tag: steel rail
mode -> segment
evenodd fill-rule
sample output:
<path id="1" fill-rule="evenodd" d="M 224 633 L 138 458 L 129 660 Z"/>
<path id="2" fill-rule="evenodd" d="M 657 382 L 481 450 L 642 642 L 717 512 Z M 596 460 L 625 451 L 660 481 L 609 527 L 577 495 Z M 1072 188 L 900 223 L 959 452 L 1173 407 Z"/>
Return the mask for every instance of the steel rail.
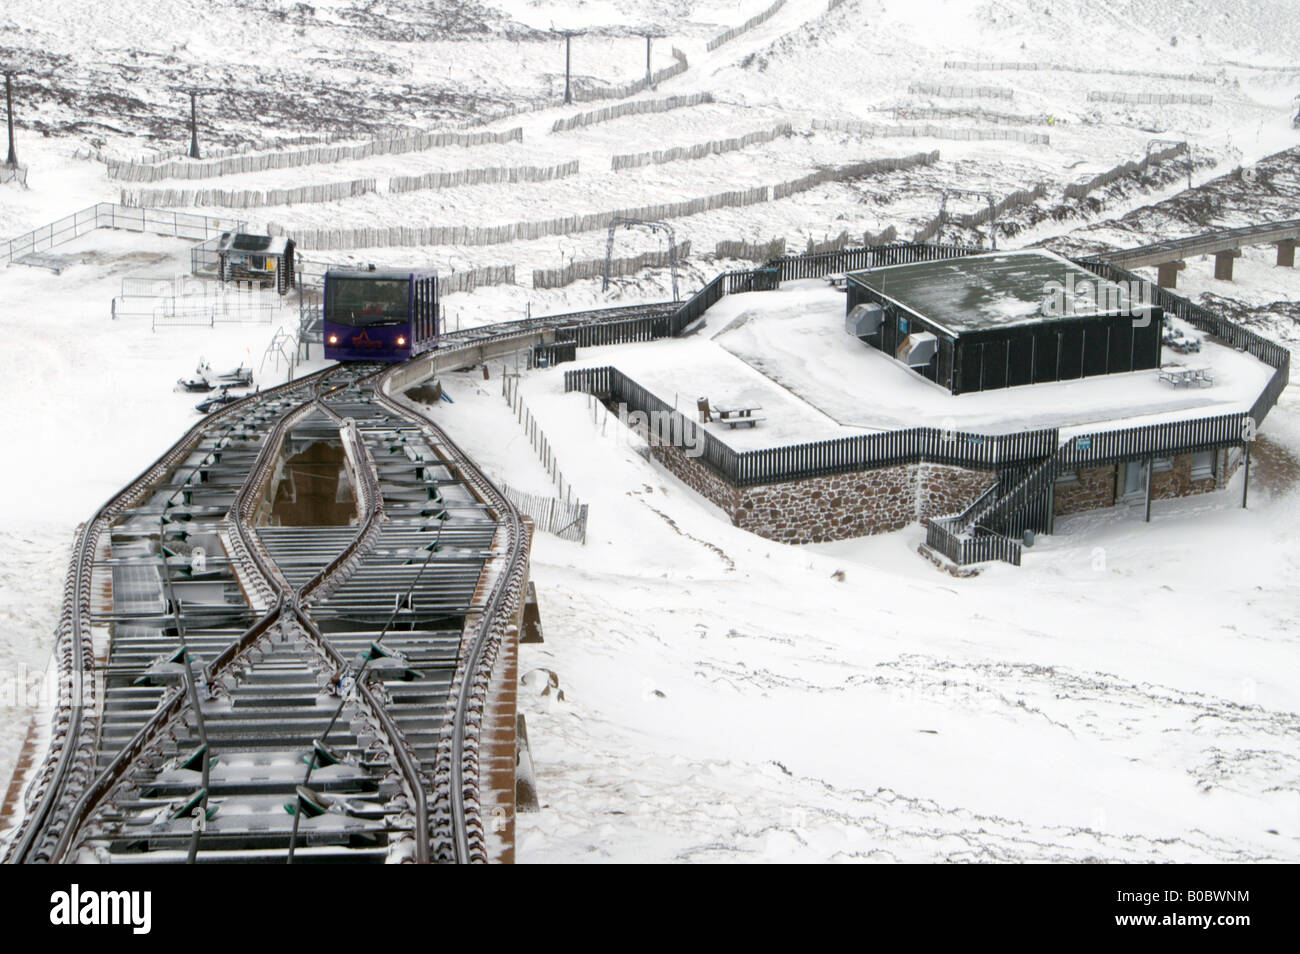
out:
<path id="1" fill-rule="evenodd" d="M 467 744 L 499 645 L 506 628 L 500 611 L 521 594 L 526 565 L 527 531 L 516 510 L 461 450 L 419 409 L 392 399 L 385 391 L 386 381 L 402 364 L 373 373 L 376 402 L 434 433 L 471 489 L 499 518 L 507 539 L 505 568 L 498 576 L 459 676 L 451 739 L 451 811 L 456 861 L 482 860 L 482 851 L 471 843 L 482 820 L 471 816 L 473 788 L 466 784 L 465 767 L 476 766 L 477 753 Z M 166 725 L 184 712 L 183 692 L 173 692 L 101 772 L 92 773 L 97 725 L 75 698 L 59 701 L 67 716 L 56 718 L 56 739 L 28 789 L 26 800 L 31 806 L 4 860 L 14 863 L 61 860 L 89 816 L 85 809 L 100 801 Z M 337 365 L 232 402 L 201 419 L 166 452 L 104 504 L 80 530 L 67 577 L 56 651 L 60 659 L 61 692 L 95 670 L 93 644 L 89 635 L 91 574 L 100 537 L 116 517 L 167 477 L 218 426 L 225 423 L 228 431 L 248 430 L 245 413 L 305 389 L 314 389 L 313 401 L 321 399 L 320 385 L 339 369 Z M 666 314 L 680 307 L 676 304 L 662 303 L 538 317 L 444 334 L 445 355 L 464 350 L 469 357 L 474 347 L 552 328 L 624 320 L 631 314 Z M 209 686 L 234 668 L 268 630 L 291 615 L 330 659 L 343 659 L 293 598 L 283 598 L 287 584 L 276 570 L 264 577 L 269 593 L 281 592 L 282 599 L 203 668 Z M 384 729 L 403 774 L 412 781 L 416 802 L 423 802 L 425 793 L 400 731 L 368 685 L 359 686 L 371 714 Z M 235 536 L 246 552 L 232 555 L 231 563 L 273 564 L 257 541 L 235 520 Z M 90 778 L 79 793 L 71 788 L 79 763 Z M 333 576 L 319 573 L 310 584 L 312 595 L 328 585 Z M 284 421 L 302 407 L 280 412 L 275 432 L 282 435 Z M 260 452 L 256 475 L 264 477 L 269 460 Z M 427 840 L 428 822 L 418 825 L 417 841 Z M 75 793 L 72 812 L 60 818 L 61 810 Z M 334 562 L 336 574 L 348 560 L 342 553 Z M 262 449 L 275 442 L 269 434 Z"/>
<path id="2" fill-rule="evenodd" d="M 56 864 L 66 858 L 76 837 L 84 832 L 84 827 L 100 804 L 122 780 L 130 766 L 185 709 L 182 691 L 177 691 L 139 731 L 130 745 L 118 753 L 77 800 L 49 859 Z M 309 399 L 280 414 L 271 430 L 264 438 L 253 468 L 227 514 L 241 512 L 250 497 L 252 489 L 260 489 L 273 465 L 273 451 L 277 454 L 289 422 L 303 416 L 314 404 L 317 385 L 339 369 L 335 366 L 286 386 L 276 396 L 285 396 L 304 389 L 311 392 Z M 246 548 L 241 556 L 261 577 L 253 582 L 261 587 L 274 589 L 279 570 L 273 564 L 257 560 L 257 550 L 247 547 L 248 541 L 242 517 L 233 523 Z M 269 628 L 268 619 L 279 616 L 279 609 L 266 616 L 248 632 Z M 212 672 L 206 676 L 209 686 L 235 662 L 235 656 L 220 673 Z M 247 651 L 254 641 L 242 639 L 238 642 Z M 121 758 L 129 750 L 131 758 Z"/>
<path id="3" fill-rule="evenodd" d="M 264 402 L 286 396 L 333 370 L 328 368 L 301 379 L 246 396 L 206 416 L 187 431 L 170 449 L 96 510 L 79 534 L 67 580 L 56 651 L 60 665 L 60 692 L 81 690 L 81 700 L 71 699 L 67 705 L 67 727 L 58 735 L 58 754 L 50 753 L 33 781 L 28 797 L 36 799 L 4 861 L 11 863 L 50 860 L 49 851 L 38 851 L 37 838 L 49 841 L 57 828 L 56 810 L 70 795 L 68 788 L 78 756 L 93 763 L 93 740 L 84 736 L 94 728 L 83 715 L 88 689 L 93 693 L 93 677 L 89 688 L 82 683 L 88 674 L 94 673 L 94 648 L 85 622 L 90 615 L 90 591 L 93 557 L 101 535 L 115 517 L 177 467 L 215 425 L 230 421 Z M 75 668 L 68 655 L 76 653 L 80 658 L 80 668 Z"/>
<path id="4" fill-rule="evenodd" d="M 255 463 L 231 506 L 233 529 L 243 547 L 242 557 L 256 569 L 263 583 L 278 591 L 280 601 L 275 609 L 213 662 L 206 675 L 210 685 L 231 668 L 288 611 L 335 668 L 347 666 L 345 659 L 302 610 L 302 601 L 331 581 L 331 577 L 350 564 L 358 551 L 369 541 L 383 516 L 382 499 L 375 468 L 358 435 L 357 440 L 364 458 L 360 468 L 368 517 L 345 551 L 334 558 L 326 572 L 316 575 L 306 586 L 296 589 L 287 585 L 274 561 L 264 553 L 251 528 L 250 507 L 263 491 L 287 433 L 312 410 L 323 408 L 333 420 L 343 420 L 322 404 L 317 390 L 309 400 L 280 415 L 271 431 L 264 438 Z M 186 711 L 182 692 L 175 692 L 110 763 L 78 802 L 51 860 L 63 860 L 95 811 L 142 753 Z M 371 716 L 385 733 L 416 808 L 416 862 L 427 862 L 427 809 L 423 783 L 405 747 L 402 734 L 368 684 L 358 684 L 358 690 Z M 331 368 L 312 384 L 318 387 L 338 368 Z"/>
<path id="5" fill-rule="evenodd" d="M 1176 258 L 1236 249 L 1244 245 L 1262 245 L 1280 241 L 1300 239 L 1300 219 L 1290 219 L 1208 231 L 1187 237 L 1098 253 L 1088 258 L 1131 268 L 1156 264 Z"/>
<path id="6" fill-rule="evenodd" d="M 480 846 L 471 847 L 471 829 L 482 827 L 475 804 L 472 818 L 467 801 L 465 770 L 468 757 L 466 741 L 471 726 L 470 715 L 475 714 L 491 673 L 482 672 L 485 666 L 491 667 L 506 627 L 500 612 L 512 596 L 517 601 L 521 596 L 528 552 L 528 541 L 525 528 L 517 509 L 447 435 L 441 428 L 416 407 L 399 402 L 385 391 L 388 380 L 395 370 L 391 368 L 377 375 L 376 399 L 399 414 L 416 417 L 438 439 L 441 451 L 451 457 L 462 477 L 490 505 L 505 528 L 507 536 L 506 566 L 498 576 L 481 618 L 477 634 L 470 644 L 468 656 L 458 668 L 460 680 L 453 680 L 452 690 L 456 695 L 450 742 L 450 789 L 453 860 L 462 863 L 487 860 Z M 478 767 L 476 750 L 472 755 L 475 773 Z"/>
<path id="7" fill-rule="evenodd" d="M 321 595 L 345 569 L 351 574 L 351 565 L 358 553 L 370 544 L 384 516 L 383 499 L 375 465 L 358 433 L 359 472 L 364 490 L 366 517 L 350 544 L 304 586 L 295 589 L 283 582 L 281 594 L 299 625 L 338 670 L 347 667 L 347 661 L 330 640 L 325 637 L 304 610 L 304 605 Z M 393 756 L 405 780 L 415 811 L 415 863 L 428 863 L 427 797 L 418 770 L 406 749 L 404 736 L 370 686 L 358 679 L 357 690 L 370 714 L 387 736 Z M 265 441 L 263 454 L 232 509 L 240 515 L 236 528 L 251 556 L 265 574 L 282 581 L 283 577 L 250 529 L 247 506 L 261 490 L 271 463 L 282 445 L 284 435 L 291 428 L 290 419 L 297 414 L 283 417 Z M 309 408 L 321 409 L 333 420 L 342 424 L 343 418 L 327 406 L 318 393 Z M 296 813 L 289 851 L 292 858 L 299 818 Z"/>

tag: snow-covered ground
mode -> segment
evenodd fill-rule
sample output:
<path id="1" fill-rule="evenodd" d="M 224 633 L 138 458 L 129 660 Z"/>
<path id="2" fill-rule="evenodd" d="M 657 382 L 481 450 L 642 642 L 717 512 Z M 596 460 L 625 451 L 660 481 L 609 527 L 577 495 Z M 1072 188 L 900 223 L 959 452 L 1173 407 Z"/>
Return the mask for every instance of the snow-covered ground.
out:
<path id="1" fill-rule="evenodd" d="M 1241 483 L 1199 499 L 1157 502 L 1149 527 L 1124 508 L 1065 519 L 1014 568 L 995 564 L 973 580 L 945 577 L 915 554 L 921 530 L 796 549 L 746 534 L 642 454 L 626 428 L 562 386 L 562 368 L 524 374 L 521 390 L 592 518 L 586 547 L 539 535 L 533 561 L 547 643 L 522 648 L 522 671 L 554 670 L 565 699 L 522 688 L 544 810 L 519 819 L 519 860 L 1300 860 L 1300 764 L 1296 589 L 1300 407 L 1292 387 L 1266 421 L 1247 510 L 1239 509 Z M 1300 30 L 1292 0 L 1226 6 L 1216 0 L 1002 0 L 980 3 L 790 0 L 766 23 L 711 52 L 706 40 L 771 5 L 766 1 L 498 0 L 494 2 L 151 0 L 147 3 L 11 0 L 0 13 L 0 61 L 18 64 L 18 149 L 30 186 L 0 185 L 0 236 L 14 235 L 140 184 L 108 179 L 98 158 L 184 149 L 186 102 L 175 86 L 210 83 L 221 91 L 201 101 L 204 148 L 306 136 L 361 137 L 395 128 L 524 127 L 523 143 L 425 152 L 145 187 L 263 190 L 375 176 L 379 195 L 241 213 L 298 227 L 492 224 L 674 201 L 796 178 L 826 165 L 939 149 L 933 167 L 818 186 L 787 199 L 673 219 L 677 238 L 694 244 L 682 278 L 688 292 L 733 263 L 706 258 L 723 239 L 804 243 L 895 226 L 904 237 L 936 215 L 945 186 L 1004 194 L 1045 182 L 1047 196 L 1003 221 L 1019 245 L 1069 232 L 1077 245 L 1133 244 L 1266 217 L 1295 217 L 1294 176 L 1282 169 L 1254 194 L 1206 204 L 1172 198 L 1186 183 L 1181 161 L 1078 202 L 1063 200 L 1064 186 L 1143 155 L 1154 138 L 1190 141 L 1196 183 L 1292 146 Z M 0 390 L 9 460 L 0 501 L 0 676 L 39 669 L 48 655 L 73 529 L 195 421 L 195 397 L 171 391 L 202 354 L 216 367 L 260 360 L 279 323 L 151 331 L 148 321 L 108 317 L 122 277 L 170 277 L 189 268 L 186 242 L 101 230 L 53 251 L 72 262 L 61 274 L 19 265 L 0 270 Z M 767 438 L 786 426 L 809 440 L 918 418 L 990 427 L 1018 395 L 976 395 L 966 418 L 946 408 L 953 400 L 843 336 L 841 295 L 815 285 L 723 300 L 693 339 L 581 351 L 581 364 L 614 364 L 670 399 L 762 397 Z M 520 283 L 448 298 L 444 316 L 465 325 L 670 296 L 667 271 L 544 291 L 531 288 L 528 271 L 603 255 L 605 234 L 597 231 L 485 247 L 387 248 L 310 257 L 455 267 L 515 263 Z M 438 418 L 494 476 L 531 493 L 551 486 L 501 397 L 497 366 L 491 379 L 449 374 Z M 629 82 L 644 72 L 643 26 L 656 30 L 654 69 L 683 49 L 691 68 L 641 99 L 709 91 L 715 103 L 551 133 L 553 121 L 612 101 L 560 106 L 564 46 L 548 29 L 582 27 L 572 64 L 579 87 Z M 1034 389 L 1072 422 L 1087 425 L 1139 400 L 1166 414 L 1191 401 L 1235 406 L 1254 384 L 1252 359 L 1210 347 L 1220 387 L 1175 395 L 1139 375 Z M 1293 340 L 1300 278 L 1257 248 L 1238 261 L 1234 283 L 1215 282 L 1209 263 L 1190 261 L 1179 286 L 1205 301 L 1242 309 L 1266 332 Z M 555 183 L 386 193 L 388 176 L 502 165 L 548 165 L 577 158 L 581 174 Z M 740 135 L 788 121 L 795 136 L 723 155 L 612 173 L 610 157 Z M 1047 133 L 1051 144 L 871 137 L 813 128 L 813 120 Z M 0 684 L 0 783 L 7 775 L 31 712 Z M 1211 95 L 1212 105 L 1145 106 L 1089 101 L 1088 91 Z M 1069 69 L 995 71 L 945 67 L 946 61 L 1052 62 Z M 921 93 L 916 85 L 1011 88 L 1010 100 Z M 660 237 L 619 231 L 616 255 L 661 248 Z M 923 112 L 976 108 L 1021 117 L 1007 122 Z M 851 413 L 886 392 L 900 403 L 869 416 Z M 977 211 L 980 197 L 952 197 L 949 212 Z M 258 382 L 282 381 L 286 368 L 267 363 Z M 836 388 L 827 366 L 868 389 Z"/>
<path id="2" fill-rule="evenodd" d="M 50 652 L 75 528 L 175 442 L 200 416 L 194 407 L 204 396 L 174 390 L 178 379 L 191 376 L 202 357 L 217 371 L 243 364 L 254 368 L 257 385 L 282 384 L 287 374 L 287 363 L 261 360 L 278 326 L 297 327 L 297 307 L 286 308 L 273 324 L 220 324 L 215 327 L 151 328 L 151 317 L 111 319 L 109 305 L 120 292 L 122 277 L 169 279 L 188 273 L 190 241 L 100 229 L 57 249 L 69 263 L 59 275 L 41 268 L 14 266 L 0 270 L 0 335 L 10 344 L 0 352 L 0 445 L 9 448 L 0 483 L 0 614 L 5 623 L 0 649 L 0 774 L 7 778 L 26 730 L 31 698 L 18 688 L 29 674 L 44 672 Z"/>
<path id="3" fill-rule="evenodd" d="M 586 547 L 538 535 L 533 560 L 547 642 L 521 648 L 521 671 L 551 670 L 565 696 L 536 694 L 544 680 L 525 678 L 523 697 L 544 809 L 519 819 L 521 861 L 663 860 L 1294 860 L 1300 856 L 1295 627 L 1296 494 L 1253 490 L 1251 509 L 1239 510 L 1240 477 L 1223 493 L 1157 505 L 1152 525 L 1125 509 L 1063 520 L 1018 569 L 996 564 L 973 581 L 946 578 L 915 554 L 920 528 L 861 540 L 792 549 L 746 534 L 644 455 L 618 419 L 592 410 L 584 395 L 562 393 L 562 368 L 524 374 L 522 388 L 577 495 L 592 507 Z M 437 418 L 491 473 L 509 480 L 539 469 L 504 403 L 493 378 L 449 375 L 444 384 L 456 403 L 437 408 Z M 1270 435 L 1300 453 L 1293 396 L 1269 420 Z"/>

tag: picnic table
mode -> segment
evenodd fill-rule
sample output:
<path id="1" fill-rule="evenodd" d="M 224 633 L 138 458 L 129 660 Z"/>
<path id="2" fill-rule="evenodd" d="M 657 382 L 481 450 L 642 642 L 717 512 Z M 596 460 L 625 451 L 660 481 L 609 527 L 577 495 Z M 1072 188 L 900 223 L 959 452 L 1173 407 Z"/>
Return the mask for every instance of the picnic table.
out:
<path id="1" fill-rule="evenodd" d="M 765 418 L 759 416 L 755 416 L 754 412 L 761 410 L 761 406 L 755 405 L 751 406 L 740 406 L 728 408 L 714 408 L 719 423 L 727 424 L 733 430 L 738 426 L 744 425 L 753 427 Z"/>
<path id="2" fill-rule="evenodd" d="M 841 291 L 847 291 L 847 275 L 832 275 L 825 278 L 826 282 L 832 287 Z"/>
<path id="3" fill-rule="evenodd" d="M 1176 364 L 1163 365 L 1159 370 L 1159 379 L 1170 384 L 1175 387 L 1188 387 L 1192 386 L 1209 387 L 1214 384 L 1214 377 L 1212 369 L 1205 365 L 1191 366 Z"/>

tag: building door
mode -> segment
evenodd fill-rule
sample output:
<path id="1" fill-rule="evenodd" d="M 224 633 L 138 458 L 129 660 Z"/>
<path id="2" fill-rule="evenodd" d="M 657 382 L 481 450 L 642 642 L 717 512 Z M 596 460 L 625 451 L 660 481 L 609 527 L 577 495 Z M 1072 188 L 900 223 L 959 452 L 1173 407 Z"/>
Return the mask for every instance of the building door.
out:
<path id="1" fill-rule="evenodd" d="M 1145 461 L 1130 461 L 1121 465 L 1120 486 L 1120 498 L 1126 502 L 1145 498 L 1147 477 L 1147 465 Z"/>

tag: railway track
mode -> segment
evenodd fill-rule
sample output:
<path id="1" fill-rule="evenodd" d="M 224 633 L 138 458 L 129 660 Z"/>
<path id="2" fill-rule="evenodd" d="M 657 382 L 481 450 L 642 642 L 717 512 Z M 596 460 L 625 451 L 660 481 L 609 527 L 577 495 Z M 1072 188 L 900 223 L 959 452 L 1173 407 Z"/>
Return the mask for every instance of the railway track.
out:
<path id="1" fill-rule="evenodd" d="M 651 317 L 659 317 L 669 315 L 681 307 L 681 302 L 665 302 L 645 305 L 622 306 L 588 311 L 536 317 L 492 324 L 453 332 L 442 336 L 443 344 L 456 347 L 490 341 L 521 334 L 538 333 L 580 325 L 606 324 Z"/>
<path id="2" fill-rule="evenodd" d="M 433 424 L 381 394 L 386 369 L 337 367 L 213 414 L 98 513 L 79 535 L 59 653 L 93 674 L 83 699 L 62 699 L 54 749 L 29 797 L 31 809 L 7 860 L 61 862 L 486 860 L 480 825 L 465 798 L 465 743 L 482 640 L 500 634 L 500 626 L 481 626 L 466 640 L 466 622 L 509 610 L 506 585 L 478 593 L 488 563 L 515 561 L 523 578 L 528 542 L 519 519 L 461 455 L 449 452 Z M 322 499 L 313 481 L 344 501 Z M 324 521 L 299 519 L 324 509 Z"/>
<path id="3" fill-rule="evenodd" d="M 328 862 L 477 862 L 491 860 L 499 818 L 485 820 L 482 767 L 493 673 L 502 650 L 515 636 L 527 577 L 530 525 L 420 408 L 402 397 L 412 368 L 351 365 L 331 368 L 240 400 L 206 417 L 78 529 L 54 648 L 61 678 L 49 754 L 29 778 L 19 825 L 6 842 L 9 863 Z M 536 342 L 558 327 L 658 316 L 677 307 L 670 304 L 541 317 L 448 335 L 437 353 L 421 357 L 419 375 Z"/>
<path id="4" fill-rule="evenodd" d="M 79 528 L 54 649 L 61 678 L 49 752 L 27 783 L 21 822 L 7 842 L 7 862 L 486 861 L 492 856 L 493 825 L 485 821 L 480 767 L 493 669 L 518 620 L 526 579 L 530 529 L 511 505 L 424 412 L 399 395 L 411 378 L 544 340 L 555 328 L 657 316 L 676 306 L 666 304 L 534 318 L 447 335 L 440 351 L 403 366 L 336 366 L 236 402 L 205 418 Z"/>

